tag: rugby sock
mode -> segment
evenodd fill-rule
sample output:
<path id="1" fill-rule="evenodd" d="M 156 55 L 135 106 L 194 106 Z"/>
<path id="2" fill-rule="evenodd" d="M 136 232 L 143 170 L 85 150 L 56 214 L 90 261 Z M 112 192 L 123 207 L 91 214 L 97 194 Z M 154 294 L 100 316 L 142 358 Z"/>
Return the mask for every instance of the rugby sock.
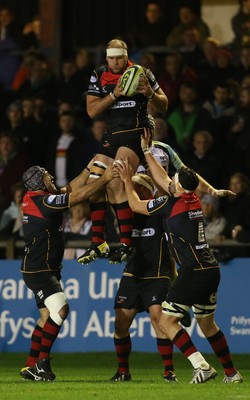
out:
<path id="1" fill-rule="evenodd" d="M 49 358 L 50 352 L 54 342 L 56 339 L 59 333 L 61 326 L 57 325 L 49 316 L 43 328 L 43 333 L 40 350 L 39 359 L 48 358 Z"/>
<path id="2" fill-rule="evenodd" d="M 207 339 L 216 355 L 218 358 L 221 364 L 224 369 L 226 375 L 233 375 L 236 371 L 236 370 L 233 365 L 230 352 L 225 335 L 223 333 L 220 329 L 216 334 L 212 336 L 207 338 Z"/>
<path id="3" fill-rule="evenodd" d="M 198 352 L 191 339 L 187 332 L 183 329 L 180 329 L 173 339 L 173 342 L 177 347 L 191 363 L 194 368 L 198 368 L 200 367 L 205 368 L 209 368 L 209 365 L 201 354 L 202 353 Z"/>
<path id="4" fill-rule="evenodd" d="M 185 357 L 189 357 L 192 354 L 196 352 L 197 352 L 197 350 L 192 342 L 192 341 L 190 337 L 187 332 L 183 329 L 180 329 L 173 339 L 172 341 L 176 346 L 185 356 Z"/>
<path id="5" fill-rule="evenodd" d="M 29 355 L 26 362 L 26 366 L 34 366 L 39 356 L 41 344 L 43 333 L 43 328 L 38 325 L 36 325 L 33 331 L 31 338 L 31 343 Z"/>
<path id="6" fill-rule="evenodd" d="M 129 370 L 129 357 L 131 352 L 132 346 L 130 335 L 127 336 L 127 337 L 119 339 L 114 337 L 114 341 L 116 352 L 118 363 L 118 370 L 121 372 L 128 372 Z"/>
<path id="7" fill-rule="evenodd" d="M 128 202 L 129 201 L 126 201 L 122 203 L 116 204 L 116 208 L 117 216 L 119 224 L 120 232 L 120 243 L 126 244 L 127 246 L 131 246 L 132 244 L 131 234 L 132 230 L 133 216 L 133 212 L 130 208 Z"/>
<path id="8" fill-rule="evenodd" d="M 171 340 L 169 339 L 167 339 L 157 338 L 157 347 L 160 354 L 162 358 L 164 366 L 165 372 L 164 370 L 164 375 L 167 375 L 169 371 L 170 371 L 174 372 L 173 359 L 173 344 Z"/>
<path id="9" fill-rule="evenodd" d="M 101 202 L 97 203 L 90 203 L 91 216 L 92 226 L 92 243 L 97 243 L 99 244 L 104 242 L 105 222 L 105 218 L 107 207 L 107 202 Z"/>

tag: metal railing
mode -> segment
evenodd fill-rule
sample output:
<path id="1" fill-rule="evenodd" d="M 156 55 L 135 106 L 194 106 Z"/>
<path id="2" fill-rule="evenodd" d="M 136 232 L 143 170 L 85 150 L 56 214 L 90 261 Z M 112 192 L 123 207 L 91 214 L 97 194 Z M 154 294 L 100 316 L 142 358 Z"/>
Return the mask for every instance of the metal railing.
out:
<path id="1" fill-rule="evenodd" d="M 16 239 L 12 237 L 7 239 L 0 239 L 0 249 L 6 249 L 5 258 L 8 259 L 15 259 L 15 255 L 17 250 L 21 251 L 24 247 L 24 241 L 21 239 Z M 215 249 L 226 248 L 245 247 L 250 248 L 250 243 L 240 243 L 231 239 L 227 239 L 221 242 L 212 241 L 208 241 L 211 248 L 217 248 Z M 86 248 L 90 246 L 90 241 L 82 240 L 66 240 L 65 244 L 65 248 Z M 117 247 L 120 243 L 109 243 L 110 249 Z"/>

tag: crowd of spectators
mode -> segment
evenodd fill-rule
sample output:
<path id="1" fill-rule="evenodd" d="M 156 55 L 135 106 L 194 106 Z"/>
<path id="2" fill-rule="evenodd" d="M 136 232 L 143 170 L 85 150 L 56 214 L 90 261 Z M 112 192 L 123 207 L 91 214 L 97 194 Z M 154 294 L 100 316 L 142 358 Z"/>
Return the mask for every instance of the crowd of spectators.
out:
<path id="1" fill-rule="evenodd" d="M 231 19 L 234 38 L 231 43 L 220 43 L 217 38 L 212 37 L 208 26 L 189 4 L 179 8 L 179 24 L 168 31 L 163 13 L 158 3 L 153 1 L 148 3 L 145 9 L 145 24 L 140 32 L 134 30 L 124 38 L 131 47 L 130 59 L 153 71 L 169 100 L 169 107 L 166 114 L 155 114 L 149 109 L 156 122 L 156 139 L 170 144 L 189 167 L 193 168 L 214 186 L 233 189 L 238 195 L 220 202 L 206 195 L 202 202 L 209 238 L 216 240 L 231 238 L 244 243 L 250 242 L 250 159 L 249 155 L 250 147 L 250 0 L 239 2 L 239 10 Z M 9 8 L 1 8 L 0 13 L 0 226 L 0 237 L 10 234 L 22 235 L 18 225 L 20 194 L 23 188 L 20 184 L 22 173 L 33 164 L 45 166 L 55 177 L 57 185 L 62 186 L 79 174 L 98 150 L 98 145 L 107 126 L 104 116 L 91 121 L 86 112 L 85 97 L 91 72 L 95 65 L 87 48 L 75 49 L 70 58 L 62 60 L 59 77 L 51 69 L 40 45 L 41 31 L 41 19 L 37 16 L 22 28 Z M 79 231 L 89 233 L 89 216 L 85 209 L 80 207 L 76 214 L 72 211 L 67 220 L 67 233 L 76 218 Z"/>

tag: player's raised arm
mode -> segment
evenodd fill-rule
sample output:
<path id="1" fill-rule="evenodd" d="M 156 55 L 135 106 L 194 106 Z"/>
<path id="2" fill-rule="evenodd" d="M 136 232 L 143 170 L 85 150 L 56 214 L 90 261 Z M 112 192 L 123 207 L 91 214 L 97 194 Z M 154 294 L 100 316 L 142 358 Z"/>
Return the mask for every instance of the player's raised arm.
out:
<path id="1" fill-rule="evenodd" d="M 132 179 L 133 172 L 128 162 L 128 161 L 127 157 L 125 160 L 116 160 L 115 165 L 117 169 L 119 172 L 120 177 L 123 181 L 125 185 L 127 195 L 130 208 L 135 212 L 140 214 L 149 215 L 147 208 L 148 200 L 141 200 L 136 192 L 131 177 Z"/>
<path id="2" fill-rule="evenodd" d="M 151 153 L 149 148 L 151 137 L 150 133 L 148 132 L 146 128 L 144 130 L 144 135 L 141 136 L 141 146 L 145 156 L 146 161 L 151 172 L 153 178 L 156 183 L 160 186 L 161 186 L 164 191 L 169 194 L 169 185 L 171 181 L 170 177 L 168 175 L 161 165 L 158 162 Z"/>
<path id="3" fill-rule="evenodd" d="M 199 181 L 198 191 L 205 193 L 207 193 L 217 197 L 225 197 L 231 195 L 235 196 L 236 194 L 230 190 L 224 189 L 216 189 L 203 178 L 198 174 L 197 174 Z"/>

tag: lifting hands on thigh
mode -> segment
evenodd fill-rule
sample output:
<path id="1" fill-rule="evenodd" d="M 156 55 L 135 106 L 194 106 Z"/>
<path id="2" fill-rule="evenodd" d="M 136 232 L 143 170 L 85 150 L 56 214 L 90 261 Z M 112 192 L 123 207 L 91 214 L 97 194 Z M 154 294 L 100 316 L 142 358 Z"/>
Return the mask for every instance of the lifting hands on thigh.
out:
<path id="1" fill-rule="evenodd" d="M 139 165 L 139 158 L 133 150 L 129 148 L 125 147 L 120 147 L 122 148 L 119 148 L 116 154 L 116 160 L 115 162 L 120 159 L 124 160 L 128 157 L 128 161 L 132 168 L 134 173 L 135 173 Z M 113 192 L 115 197 L 116 203 L 120 203 L 127 200 L 127 197 L 123 181 L 119 178 L 114 178 L 110 183 L 110 187 Z"/>

